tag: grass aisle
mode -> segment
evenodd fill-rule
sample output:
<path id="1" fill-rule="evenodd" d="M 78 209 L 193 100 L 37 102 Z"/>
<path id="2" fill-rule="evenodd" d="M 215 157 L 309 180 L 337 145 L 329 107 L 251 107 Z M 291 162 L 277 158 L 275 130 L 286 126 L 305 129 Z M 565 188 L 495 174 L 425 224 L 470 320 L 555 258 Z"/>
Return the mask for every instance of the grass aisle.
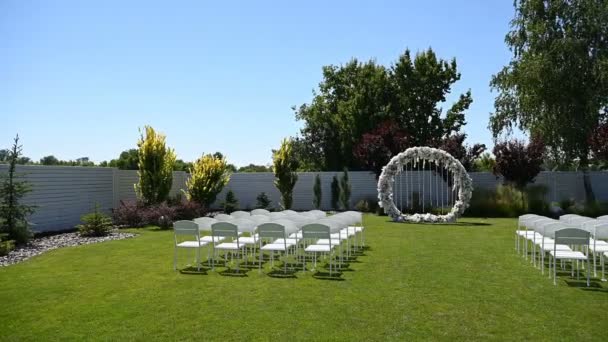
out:
<path id="1" fill-rule="evenodd" d="M 196 338 L 210 340 L 385 340 L 437 339 L 550 340 L 607 340 L 608 284 L 597 281 L 591 290 L 579 287 L 568 277 L 562 276 L 557 286 L 514 253 L 513 234 L 515 219 L 462 219 L 459 224 L 442 226 L 396 224 L 388 222 L 386 217 L 366 216 L 366 243 L 371 247 L 342 274 L 343 281 L 318 280 L 308 273 L 296 272 L 297 278 L 278 279 L 250 270 L 245 277 L 233 277 L 211 272 L 205 275 L 190 275 L 172 271 L 172 235 L 170 231 L 142 230 L 137 238 L 93 245 L 55 250 L 20 264 L 0 269 L 0 340 L 51 340 L 55 339 L 92 340 L 179 340 Z M 182 266 L 192 259 L 183 250 L 179 260 Z"/>

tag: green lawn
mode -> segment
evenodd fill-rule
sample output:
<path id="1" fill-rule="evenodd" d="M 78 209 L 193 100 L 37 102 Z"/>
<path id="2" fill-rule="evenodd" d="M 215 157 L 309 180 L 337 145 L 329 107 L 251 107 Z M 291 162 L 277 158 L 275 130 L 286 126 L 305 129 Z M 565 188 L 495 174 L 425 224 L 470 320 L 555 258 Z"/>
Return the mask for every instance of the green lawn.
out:
<path id="1" fill-rule="evenodd" d="M 366 216 L 366 241 L 370 248 L 343 272 L 341 281 L 316 279 L 310 272 L 297 272 L 295 278 L 275 278 L 251 269 L 245 277 L 228 276 L 209 271 L 205 274 L 183 274 L 172 270 L 172 235 L 171 231 L 141 230 L 137 238 L 52 251 L 20 264 L 0 269 L 0 340 L 182 340 L 198 338 L 204 340 L 382 340 L 442 339 L 472 340 L 608 340 L 608 285 L 595 280 L 591 289 L 583 288 L 564 275 L 557 286 L 514 252 L 513 233 L 516 220 L 510 219 L 462 219 L 458 225 L 408 225 L 388 222 L 386 217 Z M 190 261 L 186 254 L 181 254 L 181 266 Z"/>

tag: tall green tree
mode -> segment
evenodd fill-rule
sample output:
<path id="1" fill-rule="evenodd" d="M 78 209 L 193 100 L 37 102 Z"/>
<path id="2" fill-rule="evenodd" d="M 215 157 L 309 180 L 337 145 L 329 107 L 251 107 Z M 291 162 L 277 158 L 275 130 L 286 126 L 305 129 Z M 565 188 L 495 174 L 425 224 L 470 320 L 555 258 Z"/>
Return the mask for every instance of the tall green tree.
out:
<path id="1" fill-rule="evenodd" d="M 139 153 L 138 149 L 130 149 L 124 151 L 120 154 L 118 159 L 114 159 L 110 161 L 108 165 L 111 167 L 116 167 L 122 170 L 138 170 L 139 166 Z"/>
<path id="2" fill-rule="evenodd" d="M 3 176 L 0 186 L 0 233 L 8 234 L 8 238 L 20 244 L 27 243 L 31 235 L 27 217 L 34 212 L 35 207 L 22 203 L 23 197 L 32 191 L 30 184 L 26 181 L 19 179 L 20 175 L 16 173 L 16 166 L 20 158 L 22 151 L 22 145 L 19 144 L 19 135 L 14 138 L 14 143 L 7 156 L 8 168 L 7 174 Z"/>
<path id="3" fill-rule="evenodd" d="M 173 177 L 172 172 L 176 157 L 174 151 L 166 146 L 166 139 L 165 135 L 158 133 L 150 126 L 145 126 L 145 136 L 142 132 L 138 143 L 139 163 L 138 168 L 139 182 L 135 187 L 139 197 L 146 204 L 157 204 L 163 202 L 168 198 L 172 183 Z"/>
<path id="4" fill-rule="evenodd" d="M 339 198 L 341 207 L 345 210 L 347 210 L 350 208 L 351 186 L 349 181 L 348 170 L 346 169 L 345 168 L 342 176 L 340 180 L 340 193 Z"/>
<path id="5" fill-rule="evenodd" d="M 533 135 L 541 136 L 553 159 L 569 163 L 577 158 L 585 173 L 584 180 L 588 200 L 594 199 L 587 171 L 590 153 L 589 138 L 597 124 L 608 115 L 608 14 L 608 2 L 603 0 L 514 0 L 516 15 L 511 22 L 511 30 L 506 36 L 505 40 L 513 54 L 511 62 L 492 78 L 491 87 L 499 92 L 495 100 L 495 112 L 491 114 L 489 126 L 496 138 L 504 133 L 508 134 L 516 127 Z"/>
<path id="6" fill-rule="evenodd" d="M 396 122 L 398 130 L 403 130 L 413 137 L 411 145 L 435 145 L 444 137 L 457 132 L 465 124 L 464 115 L 472 101 L 470 91 L 463 94 L 445 113 L 439 108 L 439 104 L 443 103 L 453 84 L 461 78 L 455 60 L 447 61 L 438 58 L 431 49 L 412 56 L 409 50 L 405 51 L 392 66 L 386 67 L 373 61 L 361 62 L 355 59 L 342 66 L 323 66 L 323 79 L 319 86 L 318 92 L 314 92 L 312 102 L 294 109 L 297 119 L 305 122 L 295 148 L 303 165 L 314 170 L 366 169 L 366 164 L 356 157 L 353 152 L 360 143 L 363 135 L 376 129 L 384 122 Z"/>
<path id="7" fill-rule="evenodd" d="M 281 205 L 283 209 L 291 209 L 293 202 L 293 188 L 294 188 L 298 178 L 296 171 L 298 168 L 298 163 L 294 153 L 292 140 L 284 138 L 279 149 L 273 152 L 273 170 L 275 177 L 274 183 L 281 194 Z"/>

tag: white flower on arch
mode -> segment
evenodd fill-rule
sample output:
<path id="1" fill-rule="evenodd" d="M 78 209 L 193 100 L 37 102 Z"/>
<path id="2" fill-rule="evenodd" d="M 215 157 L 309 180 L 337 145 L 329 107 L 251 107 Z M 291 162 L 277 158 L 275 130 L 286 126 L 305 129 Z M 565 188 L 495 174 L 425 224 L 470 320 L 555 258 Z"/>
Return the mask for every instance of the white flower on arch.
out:
<path id="1" fill-rule="evenodd" d="M 439 149 L 428 147 L 412 147 L 394 156 L 384 168 L 379 178 L 378 185 L 378 193 L 379 205 L 394 221 L 403 222 L 426 222 L 433 223 L 454 222 L 465 210 L 469 205 L 473 189 L 472 180 L 460 162 L 448 153 Z M 393 186 L 395 176 L 401 172 L 402 166 L 412 163 L 425 162 L 425 161 L 436 162 L 442 165 L 452 173 L 454 177 L 453 189 L 457 191 L 458 196 L 456 201 L 450 212 L 444 215 L 436 215 L 429 213 L 417 213 L 412 215 L 402 214 L 393 201 Z"/>

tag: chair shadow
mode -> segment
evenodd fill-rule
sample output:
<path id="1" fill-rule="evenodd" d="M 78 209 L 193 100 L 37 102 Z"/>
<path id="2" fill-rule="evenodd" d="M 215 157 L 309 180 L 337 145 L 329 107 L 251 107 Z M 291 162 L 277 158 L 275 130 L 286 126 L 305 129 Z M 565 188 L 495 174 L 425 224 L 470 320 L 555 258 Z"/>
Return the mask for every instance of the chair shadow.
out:
<path id="1" fill-rule="evenodd" d="M 286 279 L 290 279 L 297 278 L 296 273 L 299 272 L 295 269 L 286 269 L 288 270 L 280 269 L 274 269 L 269 272 L 266 273 L 267 276 L 274 278 Z"/>
<path id="2" fill-rule="evenodd" d="M 608 288 L 604 288 L 601 284 L 594 280 L 591 280 L 589 286 L 587 286 L 586 280 L 566 280 L 565 282 L 569 287 L 578 288 L 579 288 L 583 290 L 599 292 L 604 292 L 608 293 Z"/>
<path id="3" fill-rule="evenodd" d="M 230 268 L 228 268 L 224 270 L 217 273 L 223 276 L 238 277 L 248 277 L 247 273 L 251 270 L 242 268 L 238 270 Z"/>
<path id="4" fill-rule="evenodd" d="M 341 277 L 343 273 L 339 272 L 332 272 L 331 276 L 329 272 L 323 272 L 318 270 L 314 273 L 313 273 L 312 277 L 319 280 L 338 281 L 345 281 L 345 279 Z"/>
<path id="5" fill-rule="evenodd" d="M 200 271 L 194 266 L 190 266 L 185 268 L 177 270 L 182 274 L 191 275 L 208 275 L 208 271 L 212 270 L 211 269 L 211 268 L 206 267 L 202 267 L 201 266 Z"/>

